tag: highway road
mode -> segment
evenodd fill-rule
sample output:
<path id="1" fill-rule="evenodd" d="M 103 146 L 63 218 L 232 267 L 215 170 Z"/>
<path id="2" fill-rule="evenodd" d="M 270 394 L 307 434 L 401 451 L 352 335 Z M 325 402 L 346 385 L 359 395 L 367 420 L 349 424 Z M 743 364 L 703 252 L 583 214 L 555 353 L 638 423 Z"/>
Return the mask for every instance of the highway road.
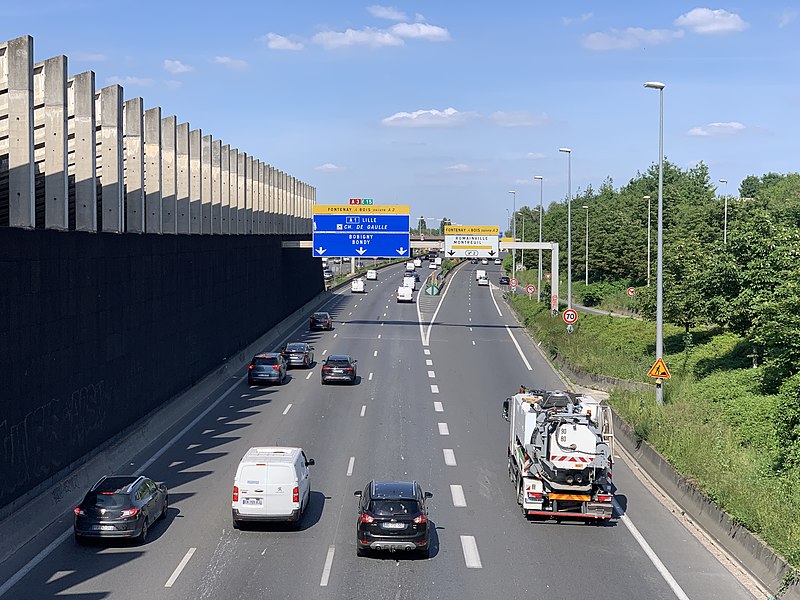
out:
<path id="1" fill-rule="evenodd" d="M 501 417 L 501 403 L 522 385 L 559 389 L 563 384 L 513 318 L 498 289 L 476 286 L 473 265 L 463 264 L 437 298 L 421 296 L 416 304 L 397 304 L 394 297 L 403 266 L 384 269 L 377 282 L 367 282 L 367 294 L 336 293 L 327 308 L 335 317 L 334 331 L 309 333 L 302 324 L 292 338 L 313 343 L 318 363 L 312 370 L 292 370 L 290 382 L 280 387 L 248 387 L 243 372 L 221 386 L 210 400 L 219 402 L 180 436 L 195 414 L 118 469 L 130 473 L 166 447 L 145 473 L 169 486 L 171 503 L 168 517 L 153 528 L 150 541 L 143 546 L 122 542 L 78 546 L 70 537 L 57 544 L 2 598 L 158 599 L 353 598 L 410 599 L 507 597 L 512 598 L 744 599 L 753 597 L 645 488 L 621 459 L 614 468 L 618 507 L 615 520 L 605 525 L 528 522 L 521 516 L 506 469 L 508 424 Z M 240 531 L 231 528 L 230 498 L 236 465 L 250 445 L 301 445 L 317 463 L 312 469 L 313 499 L 299 532 L 283 526 L 259 526 Z M 434 494 L 429 507 L 435 530 L 433 549 L 428 560 L 397 554 L 355 557 L 356 500 L 352 493 L 371 479 L 415 479 Z M 350 353 L 358 359 L 359 383 L 354 386 L 320 386 L 320 359 L 330 353 Z M 0 581 L 5 580 L 54 540 L 70 517 L 66 518 L 0 567 Z M 490 280 L 497 284 L 499 267 L 489 266 Z M 419 322 L 435 315 L 432 327 Z"/>

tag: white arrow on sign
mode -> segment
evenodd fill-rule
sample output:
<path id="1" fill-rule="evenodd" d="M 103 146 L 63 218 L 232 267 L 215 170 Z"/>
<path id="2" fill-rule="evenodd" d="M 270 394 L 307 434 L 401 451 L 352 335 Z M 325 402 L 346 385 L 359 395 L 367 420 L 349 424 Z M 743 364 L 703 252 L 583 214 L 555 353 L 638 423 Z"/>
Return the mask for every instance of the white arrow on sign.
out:
<path id="1" fill-rule="evenodd" d="M 315 249 L 315 252 L 320 255 L 324 254 L 326 251 L 327 250 L 320 246 L 319 248 Z"/>
<path id="2" fill-rule="evenodd" d="M 401 255 L 405 254 L 406 250 L 406 249 L 402 247 L 398 249 L 396 249 L 396 252 L 400 255 Z"/>
<path id="3" fill-rule="evenodd" d="M 362 247 L 360 247 L 355 251 L 360 254 L 358 255 L 363 255 L 367 250 Z"/>

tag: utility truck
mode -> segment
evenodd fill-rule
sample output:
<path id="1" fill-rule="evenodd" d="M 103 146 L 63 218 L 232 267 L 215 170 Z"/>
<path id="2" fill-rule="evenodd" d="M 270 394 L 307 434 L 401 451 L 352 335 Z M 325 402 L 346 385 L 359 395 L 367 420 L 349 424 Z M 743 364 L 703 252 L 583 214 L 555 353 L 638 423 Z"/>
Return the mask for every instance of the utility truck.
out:
<path id="1" fill-rule="evenodd" d="M 517 501 L 525 517 L 574 518 L 600 521 L 612 518 L 613 504 L 612 466 L 614 447 L 613 423 L 610 406 L 590 396 L 567 391 L 530 390 L 522 387 L 519 393 L 504 401 L 503 416 L 509 422 L 508 475 L 516 487 Z"/>

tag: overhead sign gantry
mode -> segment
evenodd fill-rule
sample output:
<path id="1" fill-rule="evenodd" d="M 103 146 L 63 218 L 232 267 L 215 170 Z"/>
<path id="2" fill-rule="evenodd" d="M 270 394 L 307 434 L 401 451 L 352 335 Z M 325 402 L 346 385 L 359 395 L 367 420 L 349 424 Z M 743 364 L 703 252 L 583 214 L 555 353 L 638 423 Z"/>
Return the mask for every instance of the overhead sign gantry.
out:
<path id="1" fill-rule="evenodd" d="M 314 257 L 332 256 L 351 257 L 389 258 L 408 257 L 410 253 L 410 207 L 403 205 L 389 205 L 357 204 L 351 199 L 350 205 L 313 205 L 313 233 L 312 248 Z"/>

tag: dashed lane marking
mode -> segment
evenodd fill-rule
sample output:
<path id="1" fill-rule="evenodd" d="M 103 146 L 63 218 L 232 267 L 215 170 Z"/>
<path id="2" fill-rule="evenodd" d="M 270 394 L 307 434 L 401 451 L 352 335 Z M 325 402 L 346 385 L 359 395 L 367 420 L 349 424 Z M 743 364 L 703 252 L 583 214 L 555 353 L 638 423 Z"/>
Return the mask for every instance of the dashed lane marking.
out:
<path id="1" fill-rule="evenodd" d="M 431 353 L 429 349 L 424 349 L 424 354 L 426 355 L 430 355 Z"/>
<path id="2" fill-rule="evenodd" d="M 443 407 L 442 402 L 436 401 L 433 402 L 435 412 L 443 412 Z"/>
<path id="3" fill-rule="evenodd" d="M 428 370 L 427 373 L 429 378 L 435 378 L 435 371 Z"/>
<path id="4" fill-rule="evenodd" d="M 373 372 L 370 372 L 368 378 L 368 379 L 370 382 L 373 378 Z"/>
<path id="5" fill-rule="evenodd" d="M 353 473 L 355 457 L 350 457 L 349 461 L 346 476 L 351 477 Z"/>
<path id="6" fill-rule="evenodd" d="M 285 415 L 288 413 L 292 406 L 292 403 L 289 403 L 286 407 L 282 414 Z"/>
<path id="7" fill-rule="evenodd" d="M 476 344 L 476 343 L 473 339 L 472 341 L 472 345 L 475 346 Z"/>
<path id="8" fill-rule="evenodd" d="M 433 366 L 433 361 L 430 359 L 426 359 L 426 366 Z"/>
<path id="9" fill-rule="evenodd" d="M 441 423 L 437 423 L 439 434 L 443 436 L 449 436 L 449 428 L 447 423 L 445 423 L 439 422 Z"/>
<path id="10" fill-rule="evenodd" d="M 310 379 L 312 377 L 313 373 L 314 372 L 309 372 L 306 377 L 306 380 Z"/>
<path id="11" fill-rule="evenodd" d="M 454 507 L 465 507 L 467 506 L 463 489 L 461 485 L 451 484 L 450 487 L 451 494 Z"/>
<path id="12" fill-rule="evenodd" d="M 338 333 L 334 333 L 333 338 L 336 338 L 338 335 Z"/>
<path id="13" fill-rule="evenodd" d="M 328 550 L 323 569 L 322 576 L 320 582 L 320 587 L 326 587 L 328 584 L 334 556 L 335 550 L 335 546 L 330 544 Z"/>
<path id="14" fill-rule="evenodd" d="M 374 357 L 377 357 L 378 353 L 378 350 L 375 350 L 373 354 Z"/>
<path id="15" fill-rule="evenodd" d="M 360 413 L 360 417 L 364 417 L 366 409 L 366 405 L 362 405 L 361 411 Z"/>
<path id="16" fill-rule="evenodd" d="M 461 535 L 460 539 L 465 562 L 467 568 L 480 569 L 482 565 L 474 536 Z"/>
<path id="17" fill-rule="evenodd" d="M 439 392 L 439 390 L 438 385 L 432 384 L 431 387 L 431 393 L 438 394 Z"/>
<path id="18" fill-rule="evenodd" d="M 444 461 L 447 466 L 457 466 L 455 455 L 453 449 L 445 448 L 443 451 Z"/>
<path id="19" fill-rule="evenodd" d="M 195 552 L 197 548 L 191 547 L 184 556 L 170 577 L 165 584 L 164 587 L 171 588 Z"/>
<path id="20" fill-rule="evenodd" d="M 326 349 L 324 349 L 322 354 L 323 356 L 327 354 L 328 350 Z"/>

